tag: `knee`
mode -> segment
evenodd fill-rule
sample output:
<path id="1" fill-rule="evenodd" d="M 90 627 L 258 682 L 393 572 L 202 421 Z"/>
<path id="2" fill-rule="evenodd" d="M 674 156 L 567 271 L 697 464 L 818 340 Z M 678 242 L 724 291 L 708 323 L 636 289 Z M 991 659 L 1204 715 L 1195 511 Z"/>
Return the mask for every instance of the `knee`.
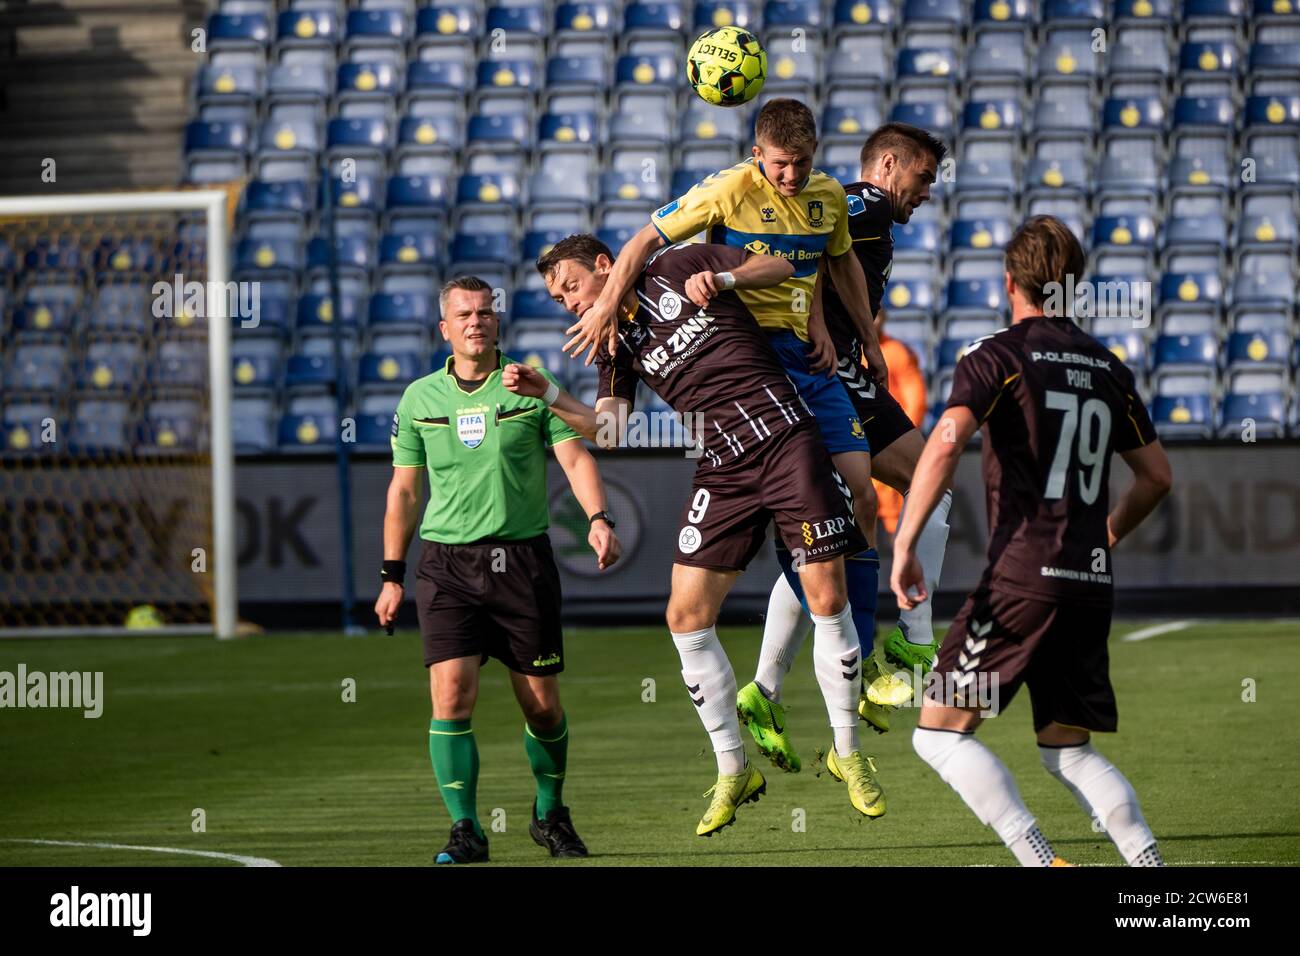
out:
<path id="1" fill-rule="evenodd" d="M 847 591 L 843 575 L 808 570 L 813 566 L 807 566 L 801 580 L 810 613 L 821 616 L 831 616 L 839 613 L 847 605 Z"/>
<path id="2" fill-rule="evenodd" d="M 473 689 L 471 685 L 454 681 L 441 682 L 432 697 L 433 718 L 439 720 L 466 720 L 471 717 L 473 708 Z"/>
<path id="3" fill-rule="evenodd" d="M 540 731 L 549 731 L 559 726 L 565 716 L 557 695 L 556 697 L 545 699 L 540 698 L 532 700 L 522 707 L 526 721 L 530 727 Z"/>
<path id="4" fill-rule="evenodd" d="M 682 602 L 670 601 L 666 614 L 666 620 L 669 630 L 674 633 L 685 633 L 693 631 L 703 630 L 713 625 L 714 622 L 705 611 L 691 607 Z"/>

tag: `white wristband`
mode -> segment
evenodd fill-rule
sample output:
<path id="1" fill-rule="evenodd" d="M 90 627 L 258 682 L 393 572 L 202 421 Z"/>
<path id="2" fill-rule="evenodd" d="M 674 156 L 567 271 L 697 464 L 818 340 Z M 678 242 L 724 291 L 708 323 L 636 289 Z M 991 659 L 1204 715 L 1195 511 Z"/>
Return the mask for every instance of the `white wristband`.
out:
<path id="1" fill-rule="evenodd" d="M 722 290 L 729 290 L 734 288 L 736 283 L 734 275 L 730 272 L 719 272 L 715 276 Z"/>
<path id="2" fill-rule="evenodd" d="M 560 395 L 560 390 L 557 384 L 550 382 L 541 400 L 548 406 L 553 405 Z"/>

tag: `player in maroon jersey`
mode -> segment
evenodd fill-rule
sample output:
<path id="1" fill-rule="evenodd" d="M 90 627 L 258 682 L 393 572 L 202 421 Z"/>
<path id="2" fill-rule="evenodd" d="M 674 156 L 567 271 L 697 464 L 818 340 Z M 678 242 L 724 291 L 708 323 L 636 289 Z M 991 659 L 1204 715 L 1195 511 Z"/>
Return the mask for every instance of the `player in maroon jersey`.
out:
<path id="1" fill-rule="evenodd" d="M 546 399 L 553 412 L 589 440 L 615 445 L 641 379 L 676 411 L 691 415 L 702 449 L 691 494 L 679 524 L 667 618 L 690 697 L 712 741 L 719 771 L 713 802 L 695 832 L 705 837 L 733 821 L 736 807 L 764 792 L 764 778 L 745 758 L 738 722 L 735 674 L 716 633 L 716 618 L 727 592 L 764 543 L 772 520 L 789 549 L 801 555 L 801 576 L 814 622 L 814 667 L 834 735 L 826 767 L 847 785 L 851 804 L 865 816 L 882 816 L 886 804 L 869 759 L 859 750 L 856 712 L 862 664 L 845 582 L 844 557 L 866 548 L 843 480 L 836 471 L 813 416 L 738 291 L 774 287 L 788 279 L 794 270 L 788 260 L 726 245 L 681 243 L 663 247 L 650 259 L 619 306 L 615 354 L 597 350 L 599 377 L 596 408 L 588 407 L 525 366 L 509 366 L 502 375 L 507 388 Z M 581 316 L 600 294 L 615 264 L 611 251 L 592 235 L 564 238 L 537 261 L 550 294 L 571 313 Z"/>
<path id="2" fill-rule="evenodd" d="M 1020 226 L 1005 250 L 1005 279 L 1013 325 L 975 341 L 959 361 L 947 407 L 927 443 L 912 482 L 911 501 L 896 538 L 891 587 L 903 608 L 927 597 L 915 549 L 916 536 L 951 479 L 963 449 L 977 428 L 984 428 L 983 469 L 991 534 L 986 571 L 954 621 L 934 667 L 941 680 L 928 686 L 913 740 L 915 749 L 1026 865 L 1062 865 L 1020 797 L 1006 765 L 973 737 L 986 711 L 971 701 L 990 681 L 997 681 L 996 697 L 1004 707 L 1024 683 L 1028 688 L 1042 763 L 1105 830 L 1129 865 L 1161 865 L 1161 857 L 1132 787 L 1119 771 L 1091 746 L 1090 733 L 1117 730 L 1116 703 L 1108 672 L 1107 642 L 1114 599 L 1110 550 L 1147 516 L 1171 487 L 1171 468 L 1126 366 L 1066 316 L 1043 316 L 1068 280 L 1083 275 L 1084 253 L 1066 225 L 1053 217 L 1035 216 Z M 1132 470 L 1135 480 L 1112 509 L 1108 501 L 1111 454 L 1118 453 Z"/>

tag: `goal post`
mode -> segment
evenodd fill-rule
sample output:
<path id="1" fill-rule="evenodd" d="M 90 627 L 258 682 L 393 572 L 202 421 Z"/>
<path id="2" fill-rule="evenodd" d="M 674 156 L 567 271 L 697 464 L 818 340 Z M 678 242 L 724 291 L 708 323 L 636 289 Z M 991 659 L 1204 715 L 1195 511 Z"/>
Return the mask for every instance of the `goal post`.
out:
<path id="1" fill-rule="evenodd" d="M 159 213 L 204 214 L 206 229 L 206 279 L 205 314 L 207 322 L 208 376 L 208 448 L 211 482 L 211 554 L 206 562 L 212 576 L 212 625 L 166 628 L 170 630 L 211 630 L 219 638 L 234 638 L 237 625 L 237 585 L 233 439 L 231 409 L 231 326 L 226 292 L 230 277 L 229 241 L 231 192 L 225 189 L 184 190 L 11 197 L 0 197 L 0 229 L 6 222 L 52 217 L 87 217 Z M 27 633 L 41 634 L 56 631 L 103 633 L 117 629 L 101 627 L 25 629 Z"/>

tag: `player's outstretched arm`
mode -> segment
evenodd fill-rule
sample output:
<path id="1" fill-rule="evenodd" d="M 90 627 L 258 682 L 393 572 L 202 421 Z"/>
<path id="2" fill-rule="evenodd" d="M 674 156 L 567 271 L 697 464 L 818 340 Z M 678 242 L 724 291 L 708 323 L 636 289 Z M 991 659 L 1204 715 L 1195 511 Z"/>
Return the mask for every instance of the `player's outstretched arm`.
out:
<path id="1" fill-rule="evenodd" d="M 557 386 L 557 395 L 549 407 L 551 411 L 583 437 L 603 448 L 617 448 L 622 438 L 629 403 L 620 398 L 602 398 L 595 408 L 588 406 Z M 512 392 L 529 397 L 545 399 L 551 384 L 537 369 L 527 365 L 511 364 L 502 370 L 502 384 Z"/>
<path id="2" fill-rule="evenodd" d="M 421 467 L 394 467 L 388 490 L 383 530 L 383 561 L 403 561 L 417 526 L 419 515 L 420 481 L 425 469 Z M 393 623 L 404 596 L 403 584 L 387 580 L 382 586 L 375 607 L 380 626 L 387 627 Z"/>
<path id="3" fill-rule="evenodd" d="M 596 462 L 590 452 L 579 441 L 571 440 L 555 445 L 554 450 L 557 460 L 565 472 L 572 491 L 587 516 L 608 511 L 607 500 Z M 613 528 L 602 518 L 590 523 L 588 541 L 596 555 L 599 569 L 603 571 L 618 561 L 621 553 L 621 547 Z"/>
<path id="4" fill-rule="evenodd" d="M 684 290 L 691 302 L 704 309 L 710 300 L 720 293 L 732 289 L 755 289 L 779 286 L 794 274 L 794 265 L 782 257 L 759 254 L 751 254 L 738 266 L 729 272 L 700 271 L 690 276 L 684 284 Z"/>
<path id="5" fill-rule="evenodd" d="M 860 261 L 850 249 L 839 256 L 823 255 L 822 260 L 826 266 L 829 276 L 854 323 L 854 327 L 861 342 L 868 367 L 876 381 L 881 385 L 888 386 L 888 369 L 875 331 L 868 289 Z"/>
<path id="6" fill-rule="evenodd" d="M 576 359 L 586 348 L 585 365 L 592 364 L 597 348 L 604 344 L 610 355 L 614 354 L 617 342 L 617 308 L 634 284 L 650 255 L 664 243 L 663 238 L 652 224 L 647 224 L 625 244 L 616 259 L 602 291 L 596 301 L 566 333 L 572 337 L 564 345 L 564 351 Z"/>
<path id="7" fill-rule="evenodd" d="M 828 377 L 833 376 L 837 362 L 834 346 L 825 323 L 823 294 L 825 270 L 825 255 L 819 262 L 814 285 L 813 300 L 810 306 L 807 326 L 811 349 L 808 355 L 809 371 L 826 373 Z"/>
<path id="8" fill-rule="evenodd" d="M 1172 488 L 1172 472 L 1170 463 L 1160 441 L 1154 441 L 1146 445 L 1120 454 L 1134 474 L 1134 480 L 1108 516 L 1108 546 L 1113 547 L 1143 521 Z"/>
<path id="9" fill-rule="evenodd" d="M 910 610 L 927 599 L 922 568 L 915 554 L 915 542 L 944 493 L 952 486 L 952 479 L 965 446 L 979 425 L 970 409 L 964 406 L 953 406 L 946 410 L 929 437 L 913 475 L 906 508 L 895 538 L 891 586 L 901 609 Z"/>

